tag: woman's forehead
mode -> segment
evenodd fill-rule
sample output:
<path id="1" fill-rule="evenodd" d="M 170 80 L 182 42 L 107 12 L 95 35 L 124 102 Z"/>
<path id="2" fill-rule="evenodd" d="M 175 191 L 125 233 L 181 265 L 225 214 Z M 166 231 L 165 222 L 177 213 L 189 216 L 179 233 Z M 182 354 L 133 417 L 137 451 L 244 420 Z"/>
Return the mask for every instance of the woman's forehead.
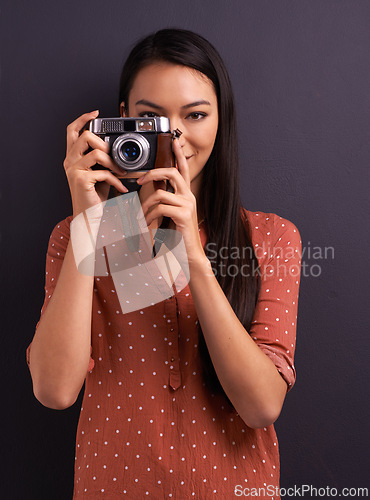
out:
<path id="1" fill-rule="evenodd" d="M 206 100 L 217 101 L 213 84 L 205 75 L 194 69 L 186 66 L 172 64 L 159 61 L 146 66 L 139 71 L 134 80 L 129 99 L 131 104 L 135 103 L 150 96 L 163 99 L 165 97 L 169 99 L 173 96 L 179 97 L 180 96 L 185 100 L 193 100 L 196 95 L 197 100 L 202 98 Z"/>

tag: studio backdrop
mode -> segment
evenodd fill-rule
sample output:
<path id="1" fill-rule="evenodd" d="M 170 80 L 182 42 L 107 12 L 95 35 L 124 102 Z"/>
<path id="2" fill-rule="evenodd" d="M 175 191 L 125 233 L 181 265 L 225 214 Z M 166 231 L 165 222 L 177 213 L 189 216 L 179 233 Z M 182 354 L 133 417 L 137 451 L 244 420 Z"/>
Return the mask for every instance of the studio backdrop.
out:
<path id="1" fill-rule="evenodd" d="M 178 27 L 192 30 L 206 37 L 220 52 L 231 75 L 237 106 L 240 158 L 241 195 L 245 209 L 277 214 L 293 222 L 301 233 L 303 250 L 295 361 L 297 380 L 276 423 L 281 455 L 281 488 L 308 485 L 318 488 L 350 488 L 369 487 L 368 461 L 369 439 L 369 394 L 368 247 L 370 132 L 370 4 L 365 0 L 262 0 L 140 1 L 112 0 L 108 2 L 93 0 L 55 2 L 4 0 L 0 13 L 1 81 L 1 289 L 2 327 L 1 344 L 2 416 L 2 497 L 16 499 L 67 499 L 72 497 L 75 437 L 83 390 L 73 407 L 63 411 L 47 409 L 35 399 L 24 352 L 32 339 L 43 301 L 45 258 L 49 236 L 56 223 L 71 214 L 71 203 L 64 168 L 66 125 L 85 112 L 99 109 L 102 116 L 117 116 L 118 83 L 122 62 L 133 44 L 144 35 L 165 27 Z"/>

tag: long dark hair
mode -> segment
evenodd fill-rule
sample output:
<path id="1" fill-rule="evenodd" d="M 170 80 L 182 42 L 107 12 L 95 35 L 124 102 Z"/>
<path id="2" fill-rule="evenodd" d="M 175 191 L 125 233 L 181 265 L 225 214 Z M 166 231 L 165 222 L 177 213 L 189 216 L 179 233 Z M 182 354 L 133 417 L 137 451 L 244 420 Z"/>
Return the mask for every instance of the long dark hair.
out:
<path id="1" fill-rule="evenodd" d="M 162 61 L 193 68 L 206 76 L 213 83 L 218 103 L 219 126 L 213 150 L 203 170 L 201 191 L 202 195 L 197 201 L 199 212 L 205 217 L 207 236 L 206 255 L 210 260 L 217 279 L 240 322 L 249 331 L 259 291 L 260 284 L 257 261 L 250 238 L 250 229 L 240 202 L 239 184 L 238 145 L 235 106 L 230 80 L 224 64 L 216 49 L 204 38 L 190 31 L 179 29 L 163 29 L 143 39 L 133 48 L 124 65 L 120 79 L 119 104 L 123 102 L 127 105 L 135 77 L 142 68 L 157 61 Z M 200 325 L 199 347 L 203 362 L 204 374 L 209 387 L 214 392 L 223 392 L 231 405 L 219 381 L 212 363 Z"/>

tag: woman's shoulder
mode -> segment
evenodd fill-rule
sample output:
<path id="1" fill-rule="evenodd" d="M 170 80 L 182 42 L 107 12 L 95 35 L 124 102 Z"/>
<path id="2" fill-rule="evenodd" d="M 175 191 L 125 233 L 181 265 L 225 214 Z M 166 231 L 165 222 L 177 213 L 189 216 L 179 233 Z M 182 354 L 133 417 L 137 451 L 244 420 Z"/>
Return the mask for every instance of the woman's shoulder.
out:
<path id="1" fill-rule="evenodd" d="M 50 235 L 48 249 L 48 253 L 58 257 L 66 251 L 70 237 L 70 225 L 73 218 L 72 216 L 68 216 L 68 217 L 57 223 L 54 227 Z"/>
<path id="2" fill-rule="evenodd" d="M 247 208 L 242 207 L 242 211 L 246 218 L 248 222 L 252 226 L 251 229 L 259 229 L 263 227 L 270 229 L 275 229 L 281 227 L 285 233 L 287 230 L 295 232 L 294 230 L 298 231 L 298 229 L 293 222 L 277 214 L 273 213 L 268 213 L 260 211 L 252 211 L 245 209 Z"/>
<path id="3" fill-rule="evenodd" d="M 255 247 L 263 245 L 267 243 L 272 247 L 287 245 L 299 247 L 302 245 L 300 233 L 296 225 L 291 221 L 274 213 L 267 213 L 260 211 L 251 211 L 242 207 L 242 211 L 249 227 L 252 241 Z"/>
<path id="4" fill-rule="evenodd" d="M 60 221 L 56 224 L 55 225 L 51 233 L 51 238 L 54 237 L 58 237 L 61 239 L 63 239 L 68 236 L 69 239 L 70 229 L 70 225 L 73 218 L 73 216 L 69 216 L 64 219 Z"/>

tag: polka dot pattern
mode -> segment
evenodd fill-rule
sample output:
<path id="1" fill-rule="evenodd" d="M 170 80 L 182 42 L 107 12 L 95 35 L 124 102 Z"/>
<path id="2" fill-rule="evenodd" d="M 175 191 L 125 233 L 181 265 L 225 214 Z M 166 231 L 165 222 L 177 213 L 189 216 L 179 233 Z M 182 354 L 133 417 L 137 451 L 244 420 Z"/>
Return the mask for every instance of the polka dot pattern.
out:
<path id="1" fill-rule="evenodd" d="M 74 499 L 85 498 L 119 499 L 126 498 L 233 498 L 235 484 L 258 488 L 266 484 L 278 486 L 280 470 L 278 444 L 273 425 L 260 429 L 250 429 L 221 394 L 212 394 L 204 381 L 199 351 L 199 335 L 198 320 L 188 286 L 167 300 L 131 313 L 122 315 L 111 276 L 95 278 L 93 301 L 92 341 L 90 361 L 76 437 L 75 476 Z M 296 380 L 293 361 L 297 315 L 299 276 L 276 275 L 279 261 L 300 265 L 301 245 L 299 232 L 292 223 L 274 214 L 244 211 L 252 232 L 252 240 L 262 272 L 261 291 L 249 333 L 261 349 L 271 358 L 290 390 Z M 47 255 L 44 311 L 54 291 L 68 242 L 70 217 L 56 226 L 51 236 Z M 202 226 L 200 233 L 202 244 L 206 244 L 206 233 Z M 27 350 L 27 361 L 30 353 L 31 344 Z M 293 247 L 293 252 L 288 253 L 288 247 Z"/>
<path id="2" fill-rule="evenodd" d="M 275 214 L 266 214 L 259 212 L 254 214 L 259 220 L 259 229 L 253 233 L 252 240 L 261 271 L 261 287 L 259 297 L 252 322 L 252 326 L 249 333 L 263 351 L 275 364 L 280 374 L 286 380 L 288 392 L 292 388 L 295 382 L 296 374 L 294 363 L 294 357 L 298 301 L 301 265 L 302 244 L 299 232 L 293 223 Z M 252 216 L 245 210 L 248 220 Z"/>

